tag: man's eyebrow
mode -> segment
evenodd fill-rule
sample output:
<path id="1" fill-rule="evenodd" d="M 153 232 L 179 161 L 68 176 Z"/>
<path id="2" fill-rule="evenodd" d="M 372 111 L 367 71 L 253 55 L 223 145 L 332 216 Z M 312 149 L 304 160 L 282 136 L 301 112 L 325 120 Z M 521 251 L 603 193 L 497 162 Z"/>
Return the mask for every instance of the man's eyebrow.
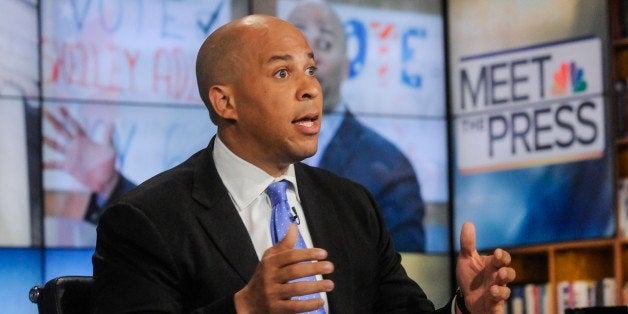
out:
<path id="1" fill-rule="evenodd" d="M 279 61 L 291 61 L 294 59 L 292 55 L 287 55 L 289 54 L 285 55 L 279 55 L 271 56 L 268 61 L 267 63 L 271 63 Z M 308 58 L 314 60 L 314 56 L 313 52 L 310 52 L 306 55 L 308 55 Z"/>
<path id="2" fill-rule="evenodd" d="M 271 63 L 279 61 L 289 61 L 293 59 L 294 58 L 290 55 L 275 55 L 270 57 L 267 63 Z"/>
<path id="3" fill-rule="evenodd" d="M 330 27 L 323 26 L 323 27 L 318 28 L 318 29 L 322 34 L 329 35 L 333 37 L 337 37 L 337 31 Z M 306 28 L 307 27 L 302 24 L 298 24 L 296 21 L 293 25 L 303 32 L 304 32 Z"/>
<path id="4" fill-rule="evenodd" d="M 337 34 L 337 32 L 332 29 L 327 28 L 324 28 L 320 29 L 323 34 L 329 35 L 335 38 L 338 37 Z"/>

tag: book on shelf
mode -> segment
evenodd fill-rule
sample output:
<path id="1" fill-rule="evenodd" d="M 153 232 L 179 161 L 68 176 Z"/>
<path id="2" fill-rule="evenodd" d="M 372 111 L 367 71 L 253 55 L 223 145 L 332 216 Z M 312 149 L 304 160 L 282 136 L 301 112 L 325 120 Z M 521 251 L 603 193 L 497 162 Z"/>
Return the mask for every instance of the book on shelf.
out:
<path id="1" fill-rule="evenodd" d="M 505 313 L 512 314 L 551 314 L 550 309 L 554 308 L 553 304 L 557 306 L 557 313 L 566 313 L 566 311 L 573 309 L 581 309 L 595 307 L 612 307 L 617 305 L 616 298 L 616 282 L 615 278 L 608 277 L 600 280 L 584 280 L 562 281 L 557 283 L 556 288 L 557 303 L 553 302 L 552 294 L 554 287 L 548 283 L 532 283 L 511 285 L 511 296 L 506 307 Z M 625 288 L 628 296 L 628 282 Z"/>
<path id="2" fill-rule="evenodd" d="M 626 136 L 628 132 L 628 84 L 627 79 L 620 78 L 615 81 L 613 86 L 615 94 L 616 126 L 616 135 L 618 138 L 622 138 Z"/>
<path id="3" fill-rule="evenodd" d="M 608 277 L 598 281 L 594 280 L 584 280 L 562 281 L 557 284 L 558 313 L 565 313 L 565 310 L 570 309 L 597 307 L 608 307 L 617 305 L 616 298 L 616 279 Z"/>
<path id="4" fill-rule="evenodd" d="M 617 286 L 615 278 L 610 278 L 605 278 L 599 283 L 601 292 L 600 291 L 601 295 L 598 294 L 597 299 L 602 300 L 602 304 L 597 305 L 609 306 L 613 306 L 618 305 L 617 298 Z"/>
<path id="5" fill-rule="evenodd" d="M 563 281 L 558 283 L 557 288 L 557 296 L 559 301 L 558 306 L 558 313 L 564 313 L 566 309 L 587 307 L 593 305 L 591 303 L 589 291 L 594 285 L 592 281 L 584 280 L 577 280 L 575 281 Z"/>
<path id="6" fill-rule="evenodd" d="M 511 296 L 507 305 L 505 313 L 514 314 L 544 314 L 549 313 L 548 309 L 550 308 L 551 302 L 551 289 L 549 289 L 549 283 L 535 284 L 537 283 L 524 284 L 511 286 Z"/>
<path id="7" fill-rule="evenodd" d="M 623 237 L 628 237 L 628 178 L 622 177 L 624 178 L 618 178 L 617 183 L 617 206 L 619 223 L 619 227 L 618 234 Z M 628 166 L 628 165 L 625 165 L 621 168 Z"/>
<path id="8" fill-rule="evenodd" d="M 625 282 L 622 288 L 621 292 L 622 304 L 627 305 L 628 305 L 628 281 L 626 282 Z"/>
<path id="9" fill-rule="evenodd" d="M 525 309 L 524 290 L 522 285 L 511 286 L 511 296 L 509 302 L 509 306 L 510 314 L 525 314 Z"/>

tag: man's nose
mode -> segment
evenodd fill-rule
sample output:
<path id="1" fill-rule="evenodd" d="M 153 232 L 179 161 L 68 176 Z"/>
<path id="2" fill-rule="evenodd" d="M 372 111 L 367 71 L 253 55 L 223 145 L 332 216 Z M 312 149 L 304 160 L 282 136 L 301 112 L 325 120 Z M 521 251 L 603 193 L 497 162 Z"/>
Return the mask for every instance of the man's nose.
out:
<path id="1" fill-rule="evenodd" d="M 302 80 L 301 87 L 298 91 L 297 97 L 301 100 L 313 99 L 320 96 L 322 93 L 320 84 L 315 77 L 308 76 Z"/>

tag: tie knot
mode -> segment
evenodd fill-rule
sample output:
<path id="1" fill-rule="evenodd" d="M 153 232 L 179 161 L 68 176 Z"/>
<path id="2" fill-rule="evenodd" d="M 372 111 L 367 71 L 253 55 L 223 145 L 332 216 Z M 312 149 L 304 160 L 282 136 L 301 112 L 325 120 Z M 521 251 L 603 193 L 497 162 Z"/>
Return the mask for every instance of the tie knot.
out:
<path id="1" fill-rule="evenodd" d="M 280 202 L 287 201 L 286 191 L 288 184 L 289 183 L 285 180 L 281 180 L 281 181 L 271 183 L 267 188 L 266 190 L 271 200 L 271 202 L 273 206 L 280 203 Z"/>

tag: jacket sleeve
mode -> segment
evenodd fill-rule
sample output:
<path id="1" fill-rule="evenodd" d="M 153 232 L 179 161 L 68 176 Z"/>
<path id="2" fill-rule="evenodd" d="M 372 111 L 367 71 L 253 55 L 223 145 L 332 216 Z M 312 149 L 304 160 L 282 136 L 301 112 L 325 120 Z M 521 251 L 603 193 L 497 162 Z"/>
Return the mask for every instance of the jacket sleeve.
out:
<path id="1" fill-rule="evenodd" d="M 434 306 L 419 285 L 410 278 L 401 264 L 401 255 L 395 250 L 391 237 L 387 230 L 384 218 L 372 194 L 362 187 L 364 194 L 368 196 L 375 219 L 369 224 L 372 224 L 370 228 L 378 231 L 372 234 L 378 238 L 373 242 L 376 243 L 378 260 L 377 263 L 377 274 L 375 282 L 377 283 L 376 298 L 376 302 L 374 305 L 374 312 L 381 313 L 430 313 L 434 312 Z"/>

